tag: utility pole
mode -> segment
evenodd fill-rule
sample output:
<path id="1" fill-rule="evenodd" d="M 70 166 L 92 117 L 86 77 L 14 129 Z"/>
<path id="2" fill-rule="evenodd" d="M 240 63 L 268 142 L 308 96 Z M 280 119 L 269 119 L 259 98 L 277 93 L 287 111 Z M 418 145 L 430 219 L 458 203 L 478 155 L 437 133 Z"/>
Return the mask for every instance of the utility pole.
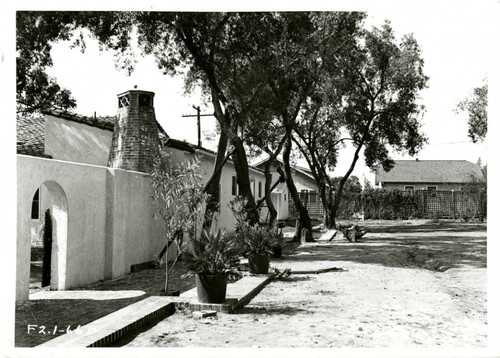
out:
<path id="1" fill-rule="evenodd" d="M 182 115 L 182 117 L 197 117 L 197 121 L 198 139 L 198 147 L 202 148 L 201 135 L 201 117 L 204 116 L 213 116 L 213 114 L 201 114 L 201 110 L 199 106 L 193 106 L 195 105 L 191 106 L 197 111 L 197 114 L 193 115 Z"/>

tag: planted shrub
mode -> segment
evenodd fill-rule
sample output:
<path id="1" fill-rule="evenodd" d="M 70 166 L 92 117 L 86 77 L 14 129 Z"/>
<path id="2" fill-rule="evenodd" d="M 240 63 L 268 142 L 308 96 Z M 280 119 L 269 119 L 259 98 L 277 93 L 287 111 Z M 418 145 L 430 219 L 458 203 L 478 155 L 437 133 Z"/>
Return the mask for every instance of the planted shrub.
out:
<path id="1" fill-rule="evenodd" d="M 279 241 L 278 234 L 269 230 L 268 228 L 257 225 L 252 226 L 246 223 L 238 227 L 237 236 L 238 242 L 244 254 L 269 255 L 273 254 L 275 247 L 279 245 Z"/>
<path id="2" fill-rule="evenodd" d="M 228 232 L 219 230 L 215 233 L 203 230 L 199 237 L 193 236 L 190 241 L 192 246 L 190 251 L 183 252 L 183 258 L 189 270 L 194 273 L 216 275 L 227 273 L 235 259 L 240 255 L 241 249 L 236 239 L 234 232 Z"/>

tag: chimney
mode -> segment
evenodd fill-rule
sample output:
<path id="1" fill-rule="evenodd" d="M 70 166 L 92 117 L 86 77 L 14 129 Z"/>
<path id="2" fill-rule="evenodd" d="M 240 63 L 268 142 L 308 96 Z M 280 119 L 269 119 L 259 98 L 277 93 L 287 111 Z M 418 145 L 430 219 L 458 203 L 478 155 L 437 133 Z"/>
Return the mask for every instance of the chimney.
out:
<path id="1" fill-rule="evenodd" d="M 159 142 L 158 133 L 158 128 L 155 116 L 153 104 L 154 93 L 152 92 L 137 90 L 131 90 L 118 95 L 118 104 L 117 119 L 114 129 L 108 162 L 108 167 L 148 173 L 152 166 L 154 156 L 158 153 L 158 146 Z"/>

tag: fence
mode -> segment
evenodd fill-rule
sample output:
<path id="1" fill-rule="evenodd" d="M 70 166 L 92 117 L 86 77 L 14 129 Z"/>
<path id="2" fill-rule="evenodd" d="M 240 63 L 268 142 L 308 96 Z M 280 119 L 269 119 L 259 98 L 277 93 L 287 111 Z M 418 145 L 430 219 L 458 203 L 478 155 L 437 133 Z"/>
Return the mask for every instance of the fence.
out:
<path id="1" fill-rule="evenodd" d="M 366 218 L 385 219 L 432 218 L 476 218 L 483 219 L 486 215 L 486 189 L 479 189 L 472 191 L 438 191 L 434 190 L 430 191 L 426 190 L 409 191 L 391 190 L 372 190 L 361 194 L 358 199 L 359 204 L 363 211 Z"/>
<path id="2" fill-rule="evenodd" d="M 487 198 L 485 188 L 476 188 L 475 190 L 457 191 L 447 191 L 425 190 L 409 191 L 376 189 L 358 193 L 344 192 L 336 218 L 349 219 L 355 216 L 360 216 L 362 212 L 366 219 L 398 219 L 421 218 L 477 218 L 482 219 L 486 217 Z M 299 193 L 301 201 L 306 206 L 311 217 L 323 217 L 324 211 L 318 192 L 303 192 Z M 289 196 L 289 212 L 291 216 L 295 216 L 296 212 L 293 200 Z"/>
<path id="3" fill-rule="evenodd" d="M 320 196 L 318 192 L 312 191 L 308 192 L 304 191 L 299 193 L 300 201 L 301 199 L 302 204 L 306 206 L 309 214 L 311 217 L 322 218 L 324 214 L 324 210 Z M 288 197 L 289 209 L 289 215 L 293 217 L 293 216 L 297 216 L 295 205 L 290 193 L 289 193 Z"/>

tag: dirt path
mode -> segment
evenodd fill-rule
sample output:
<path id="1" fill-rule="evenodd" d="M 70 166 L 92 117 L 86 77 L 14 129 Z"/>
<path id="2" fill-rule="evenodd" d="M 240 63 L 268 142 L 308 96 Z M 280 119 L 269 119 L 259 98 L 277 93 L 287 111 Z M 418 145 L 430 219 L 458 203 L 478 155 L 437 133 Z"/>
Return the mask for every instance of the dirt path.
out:
<path id="1" fill-rule="evenodd" d="M 246 307 L 231 315 L 221 314 L 215 319 L 194 320 L 187 312 L 178 312 L 135 338 L 127 346 L 136 347 L 306 347 L 365 348 L 436 347 L 458 348 L 463 347 L 483 347 L 487 346 L 485 245 L 486 234 L 482 229 L 458 230 L 454 227 L 442 227 L 442 232 L 433 227 L 415 226 L 383 234 L 375 228 L 359 243 L 304 244 L 293 254 L 273 263 L 279 268 L 289 267 L 293 270 L 312 270 L 329 267 L 341 267 L 347 271 L 304 275 L 293 275 L 284 280 L 272 282 Z"/>

